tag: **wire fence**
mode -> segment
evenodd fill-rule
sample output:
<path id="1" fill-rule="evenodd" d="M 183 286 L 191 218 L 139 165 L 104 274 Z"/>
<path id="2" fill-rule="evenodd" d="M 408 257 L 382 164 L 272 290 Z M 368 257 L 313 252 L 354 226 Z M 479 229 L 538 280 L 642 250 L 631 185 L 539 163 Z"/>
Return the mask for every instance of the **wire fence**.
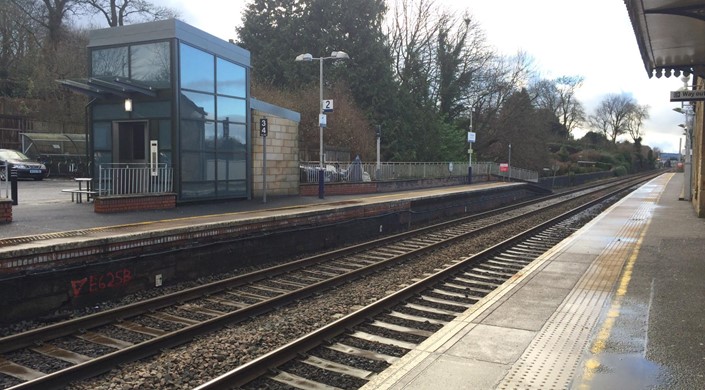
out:
<path id="1" fill-rule="evenodd" d="M 356 163 L 327 162 L 324 166 L 324 177 L 326 182 L 338 182 L 359 181 L 360 176 L 362 181 L 388 181 L 399 180 L 432 179 L 451 177 L 466 177 L 468 173 L 468 162 L 382 162 L 378 167 L 376 163 L 359 163 L 362 171 L 362 175 L 356 175 Z M 472 176 L 490 175 L 507 179 L 537 182 L 539 177 L 538 172 L 515 167 L 507 166 L 505 172 L 500 164 L 491 162 L 478 162 L 473 164 Z M 300 183 L 318 183 L 319 162 L 300 162 Z"/>

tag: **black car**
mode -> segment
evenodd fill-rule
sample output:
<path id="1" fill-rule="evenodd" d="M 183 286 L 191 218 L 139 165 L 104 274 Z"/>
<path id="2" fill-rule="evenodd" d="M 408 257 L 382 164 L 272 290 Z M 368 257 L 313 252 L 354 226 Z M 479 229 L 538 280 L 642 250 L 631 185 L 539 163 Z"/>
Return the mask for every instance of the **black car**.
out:
<path id="1" fill-rule="evenodd" d="M 11 170 L 13 167 L 17 169 L 18 178 L 30 178 L 36 180 L 41 180 L 45 178 L 47 174 L 47 169 L 45 165 L 41 163 L 32 160 L 22 153 L 21 152 L 9 149 L 0 149 L 0 162 L 9 163 Z M 5 180 L 6 178 L 6 171 L 5 164 L 0 165 L 0 179 Z"/>

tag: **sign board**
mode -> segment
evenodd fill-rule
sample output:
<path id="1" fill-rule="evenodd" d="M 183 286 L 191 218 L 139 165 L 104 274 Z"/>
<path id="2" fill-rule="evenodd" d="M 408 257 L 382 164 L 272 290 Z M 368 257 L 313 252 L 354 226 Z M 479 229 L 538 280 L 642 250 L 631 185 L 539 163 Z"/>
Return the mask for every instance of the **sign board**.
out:
<path id="1" fill-rule="evenodd" d="M 509 164 L 507 163 L 500 163 L 500 167 L 499 168 L 500 172 L 508 172 L 509 168 Z"/>
<path id="2" fill-rule="evenodd" d="M 265 137 L 267 136 L 268 132 L 268 122 L 267 118 L 261 118 L 260 121 L 260 136 Z"/>
<path id="3" fill-rule="evenodd" d="M 331 99 L 329 100 L 322 100 L 322 109 L 324 113 L 334 112 L 333 111 L 333 100 Z"/>
<path id="4" fill-rule="evenodd" d="M 325 114 L 320 114 L 319 117 L 319 126 L 323 128 L 325 128 L 326 127 L 327 117 Z"/>
<path id="5" fill-rule="evenodd" d="M 685 101 L 700 101 L 705 100 L 705 90 L 685 90 L 681 91 L 670 91 L 670 102 Z"/>
<path id="6" fill-rule="evenodd" d="M 476 142 L 476 133 L 474 132 L 468 132 L 467 135 L 467 142 L 472 143 Z"/>
<path id="7" fill-rule="evenodd" d="M 159 158 L 158 149 L 158 140 L 150 140 L 150 168 L 151 176 L 155 177 L 159 175 L 158 168 L 158 156 Z"/>

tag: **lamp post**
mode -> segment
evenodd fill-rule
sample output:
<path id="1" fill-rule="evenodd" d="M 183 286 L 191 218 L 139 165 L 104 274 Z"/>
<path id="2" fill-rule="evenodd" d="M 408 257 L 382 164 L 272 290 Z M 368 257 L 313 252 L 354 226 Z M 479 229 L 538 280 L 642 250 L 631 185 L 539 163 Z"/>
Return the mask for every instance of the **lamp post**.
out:
<path id="1" fill-rule="evenodd" d="M 323 102 L 323 61 L 327 59 L 337 60 L 338 59 L 349 59 L 349 55 L 342 51 L 333 51 L 330 56 L 314 58 L 310 53 L 301 54 L 296 57 L 295 61 L 299 62 L 301 61 L 308 62 L 316 60 L 320 62 L 319 85 L 320 85 L 319 92 L 320 97 L 319 102 L 320 107 L 319 114 L 319 155 L 320 159 L 319 166 L 319 173 L 318 177 L 319 183 L 319 198 L 324 199 L 324 180 L 325 174 L 324 159 L 323 129 L 325 126 L 325 120 Z"/>
<path id="2" fill-rule="evenodd" d="M 512 147 L 511 142 L 508 146 L 508 151 L 509 149 L 508 156 L 508 168 L 509 180 L 507 181 L 512 181 L 512 177 L 511 175 L 512 171 L 511 164 L 511 155 Z"/>
<path id="3" fill-rule="evenodd" d="M 691 106 L 684 108 L 673 108 L 674 111 L 684 114 L 686 118 L 686 124 L 679 124 L 678 126 L 683 128 L 686 139 L 685 140 L 685 151 L 684 174 L 684 181 L 683 200 L 691 201 L 692 183 L 691 155 L 692 141 L 691 137 L 693 125 L 693 114 Z"/>

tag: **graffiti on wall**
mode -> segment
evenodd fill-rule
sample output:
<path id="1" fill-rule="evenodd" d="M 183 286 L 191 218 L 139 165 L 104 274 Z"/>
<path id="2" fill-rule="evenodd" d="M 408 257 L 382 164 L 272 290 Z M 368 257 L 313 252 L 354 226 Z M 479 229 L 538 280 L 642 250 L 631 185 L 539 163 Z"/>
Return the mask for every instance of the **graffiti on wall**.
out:
<path id="1" fill-rule="evenodd" d="M 132 279 L 132 272 L 126 268 L 114 271 L 109 271 L 103 274 L 92 275 L 71 281 L 71 285 L 73 297 L 77 297 L 97 293 L 109 289 L 120 288 L 126 286 Z"/>

